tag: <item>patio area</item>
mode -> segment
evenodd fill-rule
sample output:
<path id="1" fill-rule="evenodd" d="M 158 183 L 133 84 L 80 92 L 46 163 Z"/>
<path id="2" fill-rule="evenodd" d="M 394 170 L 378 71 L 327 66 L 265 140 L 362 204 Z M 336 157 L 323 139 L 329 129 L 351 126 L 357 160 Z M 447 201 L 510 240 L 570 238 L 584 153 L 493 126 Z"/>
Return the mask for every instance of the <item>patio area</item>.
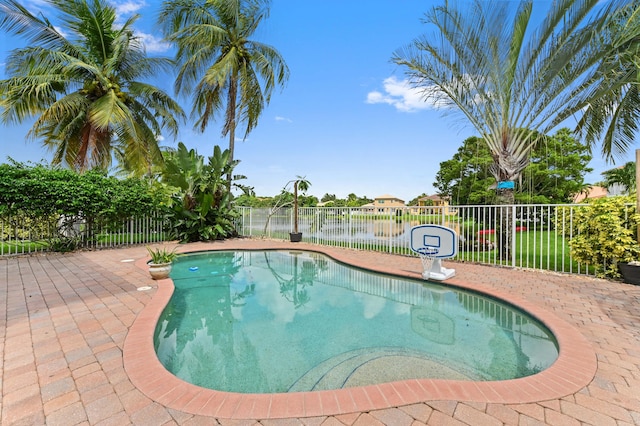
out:
<path id="1" fill-rule="evenodd" d="M 301 418 L 242 417 L 240 406 L 236 406 L 231 417 L 206 416 L 166 406 L 135 385 L 126 369 L 123 354 L 126 338 L 139 315 L 158 291 L 158 285 L 139 264 L 148 255 L 145 246 L 130 248 L 66 254 L 35 255 L 0 259 L 0 393 L 0 425 L 126 425 L 208 425 L 422 425 L 525 425 L 540 424 L 563 425 L 640 425 L 640 287 L 587 277 L 454 263 L 446 263 L 458 273 L 452 282 L 469 283 L 489 293 L 510 295 L 549 312 L 575 328 L 586 340 L 597 357 L 595 376 L 577 391 L 558 397 L 506 403 L 478 402 L 478 398 L 447 399 L 443 397 L 410 404 L 391 404 L 385 408 L 334 415 L 319 415 Z M 181 245 L 180 251 L 218 249 L 291 248 L 318 250 L 357 266 L 408 276 L 419 276 L 421 264 L 417 258 L 259 239 L 239 239 L 218 242 Z M 139 291 L 144 286 L 152 286 L 151 290 Z"/>

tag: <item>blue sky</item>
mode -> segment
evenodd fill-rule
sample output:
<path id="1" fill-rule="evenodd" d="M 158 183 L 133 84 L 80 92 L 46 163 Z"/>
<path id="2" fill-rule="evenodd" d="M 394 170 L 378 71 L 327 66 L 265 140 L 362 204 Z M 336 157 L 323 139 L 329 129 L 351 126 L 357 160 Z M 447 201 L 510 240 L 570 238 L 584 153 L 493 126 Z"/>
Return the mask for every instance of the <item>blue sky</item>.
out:
<path id="1" fill-rule="evenodd" d="M 432 28 L 420 22 L 425 13 L 441 0 L 273 0 L 270 17 L 260 27 L 255 38 L 278 49 L 289 66 L 291 75 L 285 89 L 274 93 L 256 128 L 245 141 L 236 141 L 235 158 L 241 161 L 235 172 L 248 176 L 245 184 L 254 187 L 258 196 L 275 196 L 286 183 L 299 175 L 307 178 L 312 185 L 308 193 L 321 198 L 326 192 L 344 198 L 350 193 L 371 198 L 387 193 L 408 201 L 423 193 L 434 194 L 433 183 L 441 161 L 450 160 L 465 138 L 477 134 L 459 114 L 446 114 L 420 101 L 416 93 L 406 86 L 402 69 L 389 62 L 393 52 Z M 113 2 L 123 17 L 131 13 L 141 14 L 136 26 L 144 40 L 149 54 L 171 56 L 172 52 L 159 38 L 159 32 L 154 24 L 160 1 L 131 0 Z M 51 155 L 36 142 L 24 142 L 30 122 L 19 126 L 3 126 L 0 147 L 0 163 L 9 156 L 19 161 L 50 161 Z M 211 155 L 214 145 L 228 147 L 228 140 L 220 137 L 220 126 L 215 121 L 203 134 L 192 131 L 192 123 L 183 124 L 178 140 L 166 138 L 161 144 L 175 147 L 180 140 L 203 155 Z M 0 32 L 0 76 L 4 77 L 4 62 L 9 51 L 25 43 Z M 590 183 L 600 180 L 602 171 L 614 166 L 601 160 L 596 150 L 591 166 L 595 171 L 586 177 Z M 53 13 L 43 1 L 27 0 L 24 4 L 33 11 L 40 10 L 52 19 Z M 165 75 L 156 83 L 173 95 L 173 75 Z M 535 0 L 535 8 L 543 14 L 552 0 Z M 178 98 L 187 112 L 189 105 L 187 98 Z M 634 160 L 632 152 L 616 164 Z"/>

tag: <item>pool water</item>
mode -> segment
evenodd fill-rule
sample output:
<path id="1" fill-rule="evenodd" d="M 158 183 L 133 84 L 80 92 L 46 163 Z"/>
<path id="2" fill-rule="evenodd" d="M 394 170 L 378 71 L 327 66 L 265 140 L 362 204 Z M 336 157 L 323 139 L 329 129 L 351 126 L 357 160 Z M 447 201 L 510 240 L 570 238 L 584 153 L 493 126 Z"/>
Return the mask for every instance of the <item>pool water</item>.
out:
<path id="1" fill-rule="evenodd" d="M 450 286 L 375 273 L 347 266 L 321 254 L 303 251 L 268 250 L 264 251 L 230 251 L 199 253 L 178 257 L 171 274 L 176 290 L 160 318 L 154 336 L 155 349 L 162 364 L 177 377 L 196 385 L 223 391 L 247 393 L 271 393 L 333 389 L 415 378 L 478 380 L 504 380 L 532 375 L 550 366 L 559 355 L 556 340 L 546 327 L 521 310 L 495 299 Z"/>

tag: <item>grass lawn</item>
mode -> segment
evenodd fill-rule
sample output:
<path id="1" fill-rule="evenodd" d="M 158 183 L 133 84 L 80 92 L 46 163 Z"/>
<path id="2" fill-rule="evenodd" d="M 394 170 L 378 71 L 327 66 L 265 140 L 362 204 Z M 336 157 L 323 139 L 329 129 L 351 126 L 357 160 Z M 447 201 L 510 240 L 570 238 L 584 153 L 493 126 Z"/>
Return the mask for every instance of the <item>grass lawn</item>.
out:
<path id="1" fill-rule="evenodd" d="M 515 250 L 515 265 L 510 261 L 499 260 L 500 253 L 497 249 L 484 251 L 474 250 L 461 251 L 458 255 L 458 259 L 469 261 L 494 263 L 511 266 L 540 269 L 562 272 L 572 272 L 587 273 L 586 265 L 581 265 L 571 260 L 569 242 L 565 237 L 553 231 L 525 231 L 516 233 Z M 495 234 L 488 234 L 483 236 L 486 240 L 495 241 Z"/>
<path id="2" fill-rule="evenodd" d="M 0 241 L 0 255 L 24 254 L 34 252 L 46 251 L 48 248 L 48 243 L 45 241 L 30 241 L 17 240 L 13 241 Z"/>
<path id="3" fill-rule="evenodd" d="M 95 246 L 115 246 L 125 244 L 135 244 L 161 242 L 166 241 L 167 237 L 166 233 L 161 232 L 148 234 L 138 233 L 105 233 L 96 235 Z M 47 240 L 39 240 L 35 241 L 27 240 L 9 240 L 7 241 L 0 241 L 0 255 L 24 254 L 28 253 L 48 251 L 52 242 Z"/>

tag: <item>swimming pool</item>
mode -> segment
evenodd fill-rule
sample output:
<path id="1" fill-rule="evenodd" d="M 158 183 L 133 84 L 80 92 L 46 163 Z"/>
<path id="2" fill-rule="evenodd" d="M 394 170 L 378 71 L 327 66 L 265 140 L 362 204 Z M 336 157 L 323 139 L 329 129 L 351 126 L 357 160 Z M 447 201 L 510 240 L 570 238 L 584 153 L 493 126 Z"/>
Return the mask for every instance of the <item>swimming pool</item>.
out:
<path id="1" fill-rule="evenodd" d="M 176 290 L 156 326 L 154 342 L 159 359 L 167 369 L 185 381 L 211 389 L 247 393 L 271 393 L 333 389 L 413 378 L 455 379 L 481 381 L 510 379 L 534 374 L 550 366 L 558 356 L 557 342 L 548 329 L 530 316 L 508 304 L 479 294 L 447 286 L 374 273 L 344 265 L 321 254 L 312 252 L 267 250 L 263 251 L 228 251 L 192 254 L 175 261 L 172 277 Z"/>

